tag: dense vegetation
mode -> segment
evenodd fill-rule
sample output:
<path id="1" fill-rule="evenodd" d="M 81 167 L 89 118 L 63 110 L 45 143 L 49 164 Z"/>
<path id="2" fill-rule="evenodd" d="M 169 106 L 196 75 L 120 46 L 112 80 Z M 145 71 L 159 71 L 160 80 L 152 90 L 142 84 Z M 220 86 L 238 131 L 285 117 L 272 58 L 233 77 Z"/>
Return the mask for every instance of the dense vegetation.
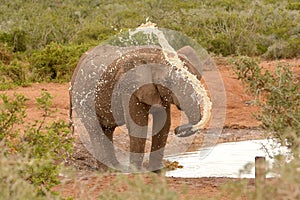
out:
<path id="1" fill-rule="evenodd" d="M 125 30 L 137 27 L 148 18 L 159 26 L 182 32 L 194 39 L 207 50 L 211 53 L 224 56 L 233 55 L 262 56 L 269 58 L 286 58 L 298 56 L 300 50 L 300 3 L 296 0 L 286 0 L 282 1 L 266 0 L 253 1 L 249 0 L 238 1 L 232 0 L 218 0 L 214 1 L 204 0 L 200 1 L 196 0 L 180 1 L 155 0 L 139 1 L 129 0 L 125 1 L 115 0 L 108 1 L 78 0 L 58 0 L 54 1 L 32 0 L 20 0 L 12 1 L 0 0 L 0 68 L 1 88 L 5 89 L 15 85 L 23 85 L 35 81 L 68 81 L 71 73 L 80 55 L 89 48 L 98 44 L 112 36 Z"/>

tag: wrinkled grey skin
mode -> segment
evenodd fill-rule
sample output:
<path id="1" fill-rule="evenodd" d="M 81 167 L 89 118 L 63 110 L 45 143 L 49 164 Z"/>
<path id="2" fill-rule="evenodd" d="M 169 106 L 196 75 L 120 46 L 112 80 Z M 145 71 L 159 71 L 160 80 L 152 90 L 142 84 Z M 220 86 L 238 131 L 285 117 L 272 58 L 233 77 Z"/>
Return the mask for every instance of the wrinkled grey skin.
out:
<path id="1" fill-rule="evenodd" d="M 171 117 L 170 112 L 170 105 L 174 104 L 185 112 L 190 123 L 176 128 L 175 133 L 180 136 L 188 136 L 195 133 L 190 131 L 191 125 L 197 123 L 200 119 L 200 108 L 195 97 L 195 93 L 189 81 L 184 77 L 180 76 L 178 70 L 174 68 L 166 61 L 160 48 L 154 47 L 140 47 L 122 48 L 114 47 L 114 51 L 119 51 L 119 56 L 111 52 L 111 57 L 103 66 L 101 70 L 96 71 L 89 63 L 89 59 L 94 56 L 99 56 L 99 60 L 104 55 L 103 48 L 97 51 L 97 47 L 80 60 L 73 76 L 71 83 L 73 88 L 77 81 L 76 76 L 82 68 L 86 74 L 95 74 L 95 78 L 79 81 L 91 81 L 88 87 L 91 93 L 84 92 L 84 88 L 80 88 L 81 92 L 81 96 L 89 96 L 92 98 L 85 98 L 84 105 L 89 107 L 88 109 L 84 107 L 80 110 L 78 107 L 76 112 L 82 112 L 79 117 L 83 118 L 84 124 L 90 135 L 91 140 L 95 140 L 94 144 L 100 146 L 94 153 L 98 155 L 98 158 L 107 165 L 117 168 L 122 168 L 114 153 L 113 138 L 113 133 L 116 127 L 126 124 L 129 133 L 130 141 L 130 166 L 139 171 L 142 167 L 147 132 L 148 118 L 149 114 L 153 114 L 153 127 L 151 151 L 149 163 L 149 170 L 156 171 L 162 167 L 162 160 L 165 146 L 170 128 Z M 178 51 L 179 57 L 183 62 L 190 72 L 196 75 L 199 80 L 201 79 L 197 64 L 199 61 L 195 52 L 191 47 L 184 47 Z M 88 116 L 92 111 L 92 116 L 97 116 L 97 120 L 104 133 L 98 133 L 91 125 L 96 123 L 94 118 Z M 91 89 L 93 84 L 96 87 L 94 91 Z M 71 89 L 71 96 L 76 95 Z"/>

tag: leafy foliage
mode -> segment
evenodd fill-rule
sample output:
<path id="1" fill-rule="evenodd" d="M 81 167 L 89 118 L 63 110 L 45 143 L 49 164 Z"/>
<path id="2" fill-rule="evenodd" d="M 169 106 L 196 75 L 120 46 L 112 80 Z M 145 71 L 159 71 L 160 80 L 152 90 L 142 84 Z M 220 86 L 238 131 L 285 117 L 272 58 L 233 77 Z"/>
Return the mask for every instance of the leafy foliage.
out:
<path id="1" fill-rule="evenodd" d="M 290 66 L 283 65 L 279 64 L 274 70 L 265 70 L 259 66 L 257 60 L 242 56 L 232 60 L 233 68 L 239 79 L 248 85 L 250 92 L 256 96 L 256 104 L 261 107 L 261 111 L 256 117 L 262 122 L 262 126 L 273 134 L 283 145 L 287 145 L 293 154 L 293 159 L 287 162 L 285 156 L 276 156 L 275 165 L 268 171 L 273 174 L 278 174 L 279 176 L 273 179 L 257 185 L 255 191 L 248 187 L 249 181 L 245 180 L 244 181 L 226 185 L 225 190 L 230 193 L 232 199 L 240 199 L 241 195 L 251 199 L 300 199 L 300 180 L 298 175 L 300 166 L 300 106 L 300 81 L 299 76 L 292 71 Z"/>
<path id="2" fill-rule="evenodd" d="M 274 72 L 267 70 L 263 72 L 261 67 L 253 59 L 246 57 L 240 57 L 233 62 L 235 71 L 239 78 L 249 85 L 250 92 L 254 93 L 257 98 L 257 103 L 262 109 L 261 113 L 256 117 L 263 123 L 263 127 L 273 132 L 278 139 L 285 145 L 287 140 L 288 146 L 293 149 L 299 149 L 299 143 L 295 142 L 300 135 L 300 81 L 296 74 L 292 72 L 289 66 L 283 65 L 278 65 L 274 71 Z M 293 136 L 285 132 L 294 132 Z"/>
<path id="3" fill-rule="evenodd" d="M 88 45 L 63 46 L 56 43 L 51 43 L 46 46 L 43 50 L 34 52 L 29 59 L 32 64 L 31 68 L 32 74 L 31 78 L 35 81 L 49 81 L 53 80 L 58 81 L 69 81 L 73 71 L 76 66 L 79 59 L 82 54 L 88 49 Z"/>
<path id="4" fill-rule="evenodd" d="M 0 63 L 0 89 L 4 90 L 7 89 L 8 89 L 14 86 L 24 86 L 28 85 L 28 81 L 26 79 L 26 74 L 28 71 L 28 66 L 24 63 L 21 62 L 17 60 L 14 60 L 7 65 L 3 64 Z"/>
<path id="5" fill-rule="evenodd" d="M 2 147 L 1 150 L 1 162 L 7 162 L 6 160 L 12 160 L 11 165 L 17 168 L 7 174 L 7 177 L 3 175 L 5 179 L 9 180 L 10 178 L 17 179 L 17 183 L 23 184 L 27 187 L 28 183 L 32 184 L 35 187 L 28 186 L 29 189 L 33 191 L 37 191 L 39 195 L 45 194 L 46 190 L 59 183 L 58 176 L 60 167 L 59 163 L 68 156 L 72 149 L 72 143 L 73 139 L 69 133 L 69 129 L 67 124 L 61 120 L 46 124 L 46 118 L 50 116 L 54 112 L 50 109 L 52 97 L 47 93 L 43 92 L 40 98 L 37 98 L 38 107 L 43 113 L 43 118 L 37 121 L 33 124 L 24 125 L 23 120 L 25 116 L 25 104 L 26 98 L 22 95 L 16 95 L 15 99 L 11 99 L 5 95 L 0 95 L 1 102 L 0 106 L 1 110 L 0 117 L 0 142 Z M 24 132 L 20 131 L 20 128 L 16 128 L 15 125 L 22 126 Z M 7 185 L 0 193 L 4 192 L 11 185 Z M 17 188 L 11 188 L 12 192 L 18 191 Z M 23 157 L 24 159 L 17 160 L 18 157 Z M 16 173 L 15 175 L 11 175 L 10 173 Z M 11 170 L 6 168 L 3 170 Z"/>
<path id="6" fill-rule="evenodd" d="M 39 164 L 34 160 L 27 157 L 29 156 L 20 155 L 22 154 L 7 155 L 7 150 L 5 146 L 0 142 L 0 148 L 1 146 L 0 153 L 0 199 L 14 199 L 18 200 L 25 199 L 50 199 L 45 196 L 41 194 L 38 188 L 31 184 L 26 179 L 29 175 L 26 173 L 29 166 L 33 166 Z M 46 190 L 45 192 L 49 197 L 50 195 Z"/>
<path id="7" fill-rule="evenodd" d="M 10 140 L 16 137 L 18 132 L 14 130 L 14 126 L 22 124 L 25 116 L 25 103 L 27 99 L 22 95 L 15 95 L 15 100 L 10 100 L 7 96 L 2 94 L 3 95 L 0 95 L 1 102 L 0 111 L 0 141 L 2 141 L 5 137 L 9 143 L 11 141 Z"/>

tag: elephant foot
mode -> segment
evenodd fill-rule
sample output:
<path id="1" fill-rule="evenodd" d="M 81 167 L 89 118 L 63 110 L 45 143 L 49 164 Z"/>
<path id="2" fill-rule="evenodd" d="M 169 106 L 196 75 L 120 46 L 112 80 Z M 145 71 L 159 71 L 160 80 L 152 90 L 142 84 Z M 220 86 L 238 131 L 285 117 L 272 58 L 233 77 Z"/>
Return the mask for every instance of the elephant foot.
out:
<path id="1" fill-rule="evenodd" d="M 163 172 L 167 171 L 166 170 L 165 166 L 161 163 L 159 164 L 155 164 L 154 166 L 153 162 L 151 166 L 150 164 L 147 168 L 147 171 L 154 172 L 152 173 L 160 174 L 160 176 Z"/>
<path id="2" fill-rule="evenodd" d="M 129 167 L 125 165 L 123 165 L 119 163 L 119 164 L 113 166 L 114 168 L 115 169 L 121 172 L 129 172 Z"/>
<path id="3" fill-rule="evenodd" d="M 128 166 L 123 165 L 120 163 L 119 162 L 111 164 L 112 165 L 108 166 L 99 161 L 97 161 L 97 170 L 102 172 L 113 171 L 128 172 Z"/>
<path id="4" fill-rule="evenodd" d="M 163 168 L 158 169 L 154 170 L 151 170 L 151 172 L 156 174 L 160 176 L 164 176 L 166 172 L 167 169 L 165 167 Z"/>
<path id="5" fill-rule="evenodd" d="M 142 166 L 138 166 L 134 165 L 131 164 L 129 167 L 129 172 L 132 173 L 137 173 L 146 172 L 147 170 L 148 169 Z"/>
<path id="6" fill-rule="evenodd" d="M 97 160 L 97 170 L 102 172 L 106 172 L 109 171 L 109 167 L 101 162 Z"/>

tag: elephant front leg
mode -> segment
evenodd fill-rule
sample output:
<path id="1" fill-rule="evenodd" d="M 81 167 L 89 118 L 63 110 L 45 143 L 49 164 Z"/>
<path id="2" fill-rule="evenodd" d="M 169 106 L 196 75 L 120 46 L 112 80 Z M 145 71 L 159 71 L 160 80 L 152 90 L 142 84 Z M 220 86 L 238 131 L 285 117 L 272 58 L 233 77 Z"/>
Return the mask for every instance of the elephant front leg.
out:
<path id="1" fill-rule="evenodd" d="M 102 160 L 106 163 L 108 163 L 112 166 L 111 167 L 118 169 L 122 167 L 118 160 L 117 160 L 113 143 L 113 133 L 115 129 L 115 127 L 110 127 L 102 126 L 102 128 L 104 135 L 109 139 L 102 144 L 105 151 L 106 152 L 102 152 L 105 154 L 105 158 Z M 98 164 L 99 166 L 99 163 Z"/>
<path id="2" fill-rule="evenodd" d="M 169 105 L 164 108 L 162 107 L 157 111 L 152 112 L 153 118 L 153 124 L 152 143 L 150 156 L 149 165 L 149 170 L 154 172 L 159 173 L 161 168 L 163 167 L 162 161 L 164 153 L 164 148 L 165 148 L 171 123 L 170 114 L 170 107 Z"/>
<path id="3" fill-rule="evenodd" d="M 144 155 L 145 146 L 146 138 L 134 137 L 135 136 L 130 136 L 130 166 L 132 170 L 140 171 L 142 170 L 142 166 Z M 147 133 L 147 129 L 145 130 L 140 130 L 138 131 L 143 132 Z M 146 137 L 147 134 L 145 134 L 145 137 Z"/>
<path id="4" fill-rule="evenodd" d="M 126 124 L 128 129 L 130 141 L 130 166 L 134 170 L 140 171 L 142 169 L 142 165 L 145 151 L 145 146 L 147 134 L 148 126 L 148 114 L 149 106 L 143 103 L 140 103 L 137 98 L 132 97 L 130 104 L 130 116 L 126 116 Z"/>

